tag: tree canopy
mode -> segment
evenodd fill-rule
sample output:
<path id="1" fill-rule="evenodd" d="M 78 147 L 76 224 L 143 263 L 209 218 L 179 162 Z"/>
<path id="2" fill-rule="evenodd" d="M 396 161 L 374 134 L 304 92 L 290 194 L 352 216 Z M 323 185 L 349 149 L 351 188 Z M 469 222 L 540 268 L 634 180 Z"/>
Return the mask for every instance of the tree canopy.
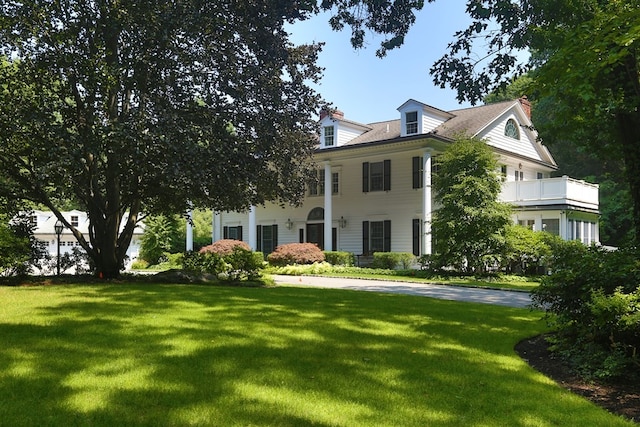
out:
<path id="1" fill-rule="evenodd" d="M 435 211 L 433 223 L 435 241 L 434 248 L 443 266 L 452 266 L 460 270 L 470 272 L 484 272 L 491 260 L 486 258 L 492 256 L 497 258 L 503 251 L 507 227 L 511 222 L 511 208 L 498 200 L 502 185 L 502 179 L 498 172 L 498 162 L 491 148 L 483 141 L 476 138 L 460 137 L 438 158 L 438 170 L 433 179 L 435 201 L 441 206 Z"/>

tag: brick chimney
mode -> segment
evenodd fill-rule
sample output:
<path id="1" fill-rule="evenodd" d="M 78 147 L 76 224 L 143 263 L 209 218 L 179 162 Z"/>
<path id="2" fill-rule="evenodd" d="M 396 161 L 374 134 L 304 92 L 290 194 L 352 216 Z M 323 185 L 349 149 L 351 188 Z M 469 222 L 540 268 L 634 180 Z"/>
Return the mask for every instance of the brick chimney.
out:
<path id="1" fill-rule="evenodd" d="M 322 109 L 320 112 L 319 119 L 320 120 L 324 119 L 325 117 L 329 116 L 334 119 L 341 120 L 345 119 L 344 118 L 344 114 L 343 112 L 339 110 L 335 110 L 331 111 L 331 110 Z"/>
<path id="2" fill-rule="evenodd" d="M 529 119 L 531 119 L 531 104 L 526 95 L 525 95 L 518 99 L 524 111 Z"/>

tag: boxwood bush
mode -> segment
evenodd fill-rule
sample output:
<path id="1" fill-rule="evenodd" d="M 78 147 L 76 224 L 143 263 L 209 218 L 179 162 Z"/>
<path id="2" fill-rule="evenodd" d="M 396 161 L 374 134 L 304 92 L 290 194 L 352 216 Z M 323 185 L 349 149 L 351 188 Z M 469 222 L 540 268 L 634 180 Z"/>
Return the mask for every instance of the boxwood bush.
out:
<path id="1" fill-rule="evenodd" d="M 356 257 L 353 253 L 342 251 L 324 251 L 325 259 L 328 263 L 332 265 L 349 266 L 353 266 L 355 263 L 354 258 Z"/>
<path id="2" fill-rule="evenodd" d="M 398 252 L 374 252 L 373 259 L 372 268 L 391 269 L 409 269 L 415 261 L 416 257 L 412 253 Z"/>

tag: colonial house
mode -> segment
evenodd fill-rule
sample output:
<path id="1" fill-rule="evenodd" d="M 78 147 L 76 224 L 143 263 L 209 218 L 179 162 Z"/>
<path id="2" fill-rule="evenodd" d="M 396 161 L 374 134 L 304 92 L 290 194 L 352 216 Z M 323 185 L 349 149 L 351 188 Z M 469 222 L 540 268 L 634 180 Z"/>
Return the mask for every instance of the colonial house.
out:
<path id="1" fill-rule="evenodd" d="M 514 206 L 513 222 L 537 230 L 544 230 L 568 240 L 576 239 L 588 244 L 598 241 L 598 186 L 565 176 L 551 177 L 558 166 L 549 151 L 539 140 L 530 118 L 530 105 L 526 98 L 451 111 L 444 111 L 411 99 L 400 105 L 397 119 L 382 122 L 363 124 L 346 119 L 340 111 L 321 115 L 319 123 L 319 144 L 315 153 L 318 178 L 317 184 L 309 185 L 307 194 L 301 206 L 284 208 L 274 204 L 252 207 L 248 213 L 226 212 L 215 213 L 213 223 L 213 241 L 225 238 L 244 240 L 254 249 L 269 254 L 279 244 L 295 242 L 314 242 L 322 249 L 346 251 L 358 254 L 370 254 L 377 251 L 411 252 L 416 255 L 432 253 L 432 237 L 431 222 L 434 206 L 431 186 L 432 174 L 437 172 L 438 156 L 461 134 L 478 137 L 491 146 L 498 157 L 504 181 L 500 199 Z"/>
<path id="2" fill-rule="evenodd" d="M 56 233 L 55 226 L 57 219 L 51 211 L 32 211 L 29 219 L 31 224 L 34 228 L 34 237 L 41 241 L 46 243 L 50 255 L 54 257 L 57 255 L 58 245 L 58 236 Z M 73 226 L 86 236 L 88 236 L 89 226 L 89 221 L 86 212 L 75 210 L 62 212 L 63 217 Z M 60 250 L 61 255 L 72 252 L 74 247 L 81 248 L 76 239 L 69 229 L 62 228 L 59 238 Z M 140 224 L 134 231 L 134 235 L 127 251 L 127 254 L 129 263 L 138 257 L 140 249 L 140 242 L 143 232 L 143 228 Z"/>

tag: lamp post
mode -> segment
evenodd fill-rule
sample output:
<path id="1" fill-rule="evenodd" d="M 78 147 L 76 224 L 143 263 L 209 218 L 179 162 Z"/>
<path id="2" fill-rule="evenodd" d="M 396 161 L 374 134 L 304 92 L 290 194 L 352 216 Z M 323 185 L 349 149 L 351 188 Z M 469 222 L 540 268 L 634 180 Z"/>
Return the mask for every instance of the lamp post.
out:
<path id="1" fill-rule="evenodd" d="M 60 274 L 60 236 L 64 227 L 64 226 L 60 220 L 57 220 L 54 226 L 54 229 L 57 236 L 57 276 L 61 275 Z"/>

